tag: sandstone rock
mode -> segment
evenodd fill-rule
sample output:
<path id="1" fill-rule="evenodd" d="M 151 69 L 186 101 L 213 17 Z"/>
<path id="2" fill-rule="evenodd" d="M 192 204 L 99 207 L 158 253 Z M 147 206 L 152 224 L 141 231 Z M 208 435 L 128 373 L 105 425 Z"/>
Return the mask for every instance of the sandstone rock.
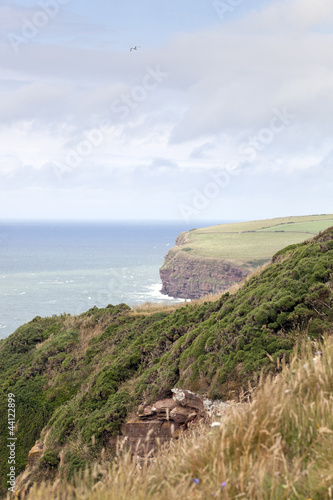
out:
<path id="1" fill-rule="evenodd" d="M 183 406 L 196 409 L 200 414 L 204 414 L 205 412 L 203 401 L 198 395 L 190 391 L 175 388 L 172 389 L 173 395 L 173 400 Z"/>
<path id="2" fill-rule="evenodd" d="M 177 404 L 173 399 L 169 398 L 170 399 L 165 399 L 158 401 L 153 405 L 156 410 L 157 414 L 166 415 L 167 412 L 170 411 L 177 406 Z"/>
<path id="3" fill-rule="evenodd" d="M 175 248 L 171 249 L 165 258 L 164 264 L 160 270 L 160 275 L 162 282 L 162 286 L 161 293 L 176 298 L 193 299 L 197 299 L 209 294 L 223 292 L 234 284 L 241 281 L 252 269 L 245 269 L 230 262 L 220 259 L 202 258 L 191 255 L 181 249 Z M 183 245 L 185 241 L 181 238 L 175 242 L 179 245 Z"/>
<path id="4" fill-rule="evenodd" d="M 141 420 L 140 417 L 129 421 L 125 426 L 126 435 L 130 438 L 145 438 L 148 436 L 152 438 L 160 435 L 160 430 L 162 422 L 158 420 L 153 421 L 149 421 Z"/>
<path id="5" fill-rule="evenodd" d="M 153 405 L 150 405 L 143 408 L 140 408 L 140 410 L 138 414 L 141 417 L 147 417 L 156 415 L 156 411 L 153 409 Z"/>
<path id="6" fill-rule="evenodd" d="M 175 422 L 168 420 L 141 420 L 139 417 L 126 423 L 125 428 L 126 435 L 132 452 L 140 456 L 157 449 L 161 445 L 173 438 L 177 438 L 184 427 Z"/>
<path id="7" fill-rule="evenodd" d="M 180 424 L 187 423 L 194 420 L 198 415 L 198 413 L 192 409 L 191 408 L 187 408 L 183 406 L 176 406 L 170 413 L 170 419 L 176 423 Z"/>
<path id="8" fill-rule="evenodd" d="M 157 402 L 151 405 L 149 405 L 140 410 L 139 417 L 146 418 L 152 417 L 158 416 L 156 417 L 168 418 L 168 416 L 170 412 L 177 404 L 173 399 L 165 399 Z"/>
<path id="9" fill-rule="evenodd" d="M 179 437 L 180 433 L 187 430 L 188 426 L 195 423 L 206 415 L 205 407 L 201 398 L 193 392 L 179 389 L 173 389 L 173 398 L 160 400 L 154 403 L 144 407 L 141 406 L 137 417 L 127 422 L 125 426 L 125 433 L 132 452 L 138 456 L 143 457 L 153 453 L 162 444 Z"/>
<path id="10" fill-rule="evenodd" d="M 43 455 L 44 451 L 44 449 L 43 445 L 44 444 L 36 443 L 33 448 L 29 451 L 28 458 L 28 465 L 33 466 L 35 465 L 39 458 Z"/>

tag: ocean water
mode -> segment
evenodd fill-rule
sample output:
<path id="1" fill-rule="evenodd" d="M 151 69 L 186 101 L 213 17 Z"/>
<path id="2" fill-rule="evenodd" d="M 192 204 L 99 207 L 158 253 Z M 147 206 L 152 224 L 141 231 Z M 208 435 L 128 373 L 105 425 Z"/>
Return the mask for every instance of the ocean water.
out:
<path id="1" fill-rule="evenodd" d="M 222 221 L 188 222 L 132 223 L 0 223 L 0 339 L 8 336 L 20 326 L 38 315 L 43 317 L 64 313 L 79 314 L 96 305 L 99 307 L 124 302 L 131 306 L 145 302 L 180 301 L 160 294 L 161 284 L 159 276 L 159 268 L 163 265 L 164 257 L 180 232 L 191 229 L 221 223 Z"/>

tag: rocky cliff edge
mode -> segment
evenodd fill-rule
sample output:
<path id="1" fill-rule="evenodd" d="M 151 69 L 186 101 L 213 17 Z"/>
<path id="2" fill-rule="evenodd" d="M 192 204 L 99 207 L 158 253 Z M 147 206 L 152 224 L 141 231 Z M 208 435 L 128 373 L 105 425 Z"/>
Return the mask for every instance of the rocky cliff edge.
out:
<path id="1" fill-rule="evenodd" d="M 221 259 L 202 257 L 191 254 L 191 249 L 187 246 L 187 233 L 185 232 L 179 235 L 176 241 L 176 246 L 169 251 L 165 258 L 164 264 L 160 270 L 160 275 L 162 282 L 162 286 L 161 293 L 176 298 L 191 299 L 198 299 L 206 295 L 218 293 L 224 291 L 234 284 L 241 281 L 253 269 L 249 267 L 240 267 L 229 261 Z"/>

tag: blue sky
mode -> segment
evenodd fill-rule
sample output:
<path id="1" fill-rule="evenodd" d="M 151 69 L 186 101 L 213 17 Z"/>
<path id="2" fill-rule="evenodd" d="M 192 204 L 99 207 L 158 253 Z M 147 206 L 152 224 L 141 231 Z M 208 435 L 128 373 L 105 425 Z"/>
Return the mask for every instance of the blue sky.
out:
<path id="1" fill-rule="evenodd" d="M 261 0 L 195 0 L 145 1 L 65 0 L 15 1 L 3 0 L 0 5 L 0 90 L 0 219 L 141 219 L 239 219 L 332 212 L 332 161 L 333 69 L 332 43 L 333 5 L 331 0 Z"/>
<path id="2" fill-rule="evenodd" d="M 90 1 L 70 0 L 62 5 L 66 11 L 82 21 L 85 20 L 87 25 L 100 29 L 100 33 L 96 33 L 92 42 L 97 46 L 100 41 L 108 43 L 110 48 L 119 48 L 127 49 L 128 43 L 137 40 L 146 47 L 153 47 L 161 45 L 177 33 L 187 33 L 209 28 L 222 22 L 216 12 L 222 12 L 224 0 L 218 1 L 215 6 L 214 1 L 200 0 L 169 0 L 165 2 L 153 0 L 145 0 L 138 2 L 131 0 L 125 0 L 121 2 L 101 0 Z M 225 1 L 227 6 L 225 10 L 226 18 L 230 19 L 243 16 L 249 9 L 249 1 L 243 1 L 231 0 L 230 8 Z M 34 9 L 39 9 L 40 4 L 32 0 L 4 2 L 8 5 Z M 267 0 L 253 1 L 251 9 L 270 2 Z M 235 9 L 232 4 L 237 5 Z"/>

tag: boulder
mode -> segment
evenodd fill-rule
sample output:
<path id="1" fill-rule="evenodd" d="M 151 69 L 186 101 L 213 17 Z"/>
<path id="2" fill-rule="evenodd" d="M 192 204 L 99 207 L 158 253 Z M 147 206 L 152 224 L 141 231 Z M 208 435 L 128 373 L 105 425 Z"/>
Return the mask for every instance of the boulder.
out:
<path id="1" fill-rule="evenodd" d="M 191 408 L 187 408 L 183 406 L 176 406 L 170 413 L 170 419 L 176 423 L 180 424 L 187 423 L 194 420 L 198 415 L 198 413 Z"/>

